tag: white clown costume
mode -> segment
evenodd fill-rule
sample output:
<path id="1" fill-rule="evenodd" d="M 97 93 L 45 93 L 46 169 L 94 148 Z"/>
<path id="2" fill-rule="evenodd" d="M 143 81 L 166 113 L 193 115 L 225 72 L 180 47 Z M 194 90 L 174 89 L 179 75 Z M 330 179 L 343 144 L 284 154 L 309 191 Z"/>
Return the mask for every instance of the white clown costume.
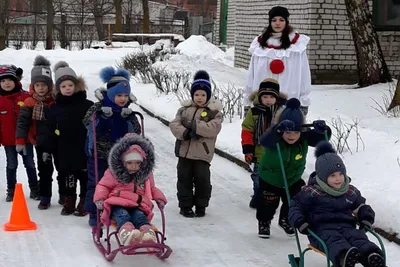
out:
<path id="1" fill-rule="evenodd" d="M 243 96 L 243 102 L 244 106 L 251 106 L 250 97 L 252 93 L 257 91 L 261 82 L 267 78 L 272 78 L 278 80 L 280 87 L 280 92 L 288 94 L 288 99 L 293 98 L 299 99 L 302 107 L 308 107 L 311 103 L 310 95 L 311 89 L 311 76 L 308 58 L 306 52 L 307 45 L 310 39 L 308 36 L 293 31 L 288 35 L 291 43 L 290 47 L 286 49 L 281 49 L 281 40 L 280 42 L 281 33 L 274 33 L 267 41 L 267 46 L 263 49 L 260 44 L 261 35 L 255 38 L 248 49 L 252 55 L 248 70 L 247 79 Z"/>

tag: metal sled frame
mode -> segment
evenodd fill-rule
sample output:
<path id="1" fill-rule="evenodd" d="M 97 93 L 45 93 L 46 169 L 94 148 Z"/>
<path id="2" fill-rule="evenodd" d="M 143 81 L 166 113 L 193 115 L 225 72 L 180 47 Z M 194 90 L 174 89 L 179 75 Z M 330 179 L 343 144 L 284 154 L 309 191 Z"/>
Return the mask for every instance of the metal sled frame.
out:
<path id="1" fill-rule="evenodd" d="M 92 228 L 92 234 L 93 240 L 96 246 L 103 255 L 107 261 L 112 261 L 118 253 L 122 253 L 124 255 L 138 255 L 143 254 L 154 255 L 163 260 L 168 258 L 172 254 L 172 249 L 164 243 L 166 239 L 165 234 L 165 217 L 164 210 L 157 204 L 159 210 L 161 215 L 162 224 L 162 228 L 161 232 L 157 230 L 157 228 L 153 226 L 156 234 L 157 243 L 131 245 L 127 246 L 122 245 L 118 237 L 116 230 L 110 231 L 112 224 L 111 219 L 106 225 L 101 222 L 100 217 L 101 211 L 97 209 L 97 226 Z M 98 167 L 98 161 L 96 131 L 96 113 L 94 113 L 92 119 L 93 131 L 94 153 L 95 176 L 97 185 L 99 180 Z M 141 128 L 142 136 L 144 136 L 144 116 L 139 112 L 134 111 L 132 114 L 141 118 Z M 118 248 L 112 249 L 111 240 L 113 235 L 118 243 Z M 102 241 L 103 233 L 102 226 L 106 226 L 106 235 Z"/>
<path id="2" fill-rule="evenodd" d="M 289 254 L 288 257 L 291 267 L 305 267 L 305 254 L 309 251 L 313 251 L 326 257 L 326 266 L 331 267 L 331 263 L 328 257 L 328 250 L 327 246 L 323 240 L 319 237 L 312 231 L 308 228 L 308 234 L 312 236 L 320 243 L 323 248 L 323 251 L 321 251 L 309 244 L 307 248 L 303 250 L 300 243 L 299 238 L 298 232 L 296 228 L 294 228 L 295 232 L 295 236 L 299 255 L 297 258 L 294 254 Z M 285 191 L 288 200 L 288 204 L 290 208 L 291 201 L 289 189 L 287 182 L 280 146 L 277 142 L 276 146 L 279 158 L 282 175 L 282 178 L 284 183 Z M 382 252 L 382 257 L 383 255 L 385 266 L 386 264 L 386 253 L 384 245 L 381 238 L 379 236 L 373 229 L 366 227 L 365 229 L 373 235 L 379 242 Z M 313 127 L 313 124 L 305 124 L 301 127 Z M 328 135 L 326 130 L 325 133 L 325 138 L 328 142 Z"/>

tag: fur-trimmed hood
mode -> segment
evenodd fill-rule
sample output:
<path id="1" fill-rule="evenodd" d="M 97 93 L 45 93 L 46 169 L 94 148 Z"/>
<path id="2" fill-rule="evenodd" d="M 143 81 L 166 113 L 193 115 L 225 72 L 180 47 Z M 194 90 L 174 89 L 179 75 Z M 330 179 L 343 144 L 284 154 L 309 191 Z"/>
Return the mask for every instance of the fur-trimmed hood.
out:
<path id="1" fill-rule="evenodd" d="M 78 81 L 76 85 L 75 84 L 76 88 L 75 93 L 82 92 L 86 92 L 87 90 L 87 85 L 85 79 L 81 76 L 80 75 L 77 79 Z M 56 85 L 54 85 L 53 88 L 53 93 L 54 99 L 60 92 Z"/>
<path id="2" fill-rule="evenodd" d="M 258 91 L 256 91 L 251 94 L 250 95 L 248 99 L 250 99 L 248 100 L 254 104 L 252 105 L 256 105 L 259 104 L 258 95 Z M 286 102 L 288 98 L 288 95 L 286 93 L 280 92 L 279 95 L 279 99 L 278 97 L 277 102 L 281 104 L 281 105 L 285 105 Z"/>
<path id="3" fill-rule="evenodd" d="M 104 99 L 105 94 L 107 93 L 107 89 L 105 87 L 101 87 L 95 90 L 95 96 L 99 101 L 103 101 Z M 135 95 L 131 93 L 130 92 L 129 98 L 130 102 L 128 103 L 136 103 L 137 101 L 137 99 Z"/>
<path id="4" fill-rule="evenodd" d="M 133 182 L 138 185 L 142 184 L 146 181 L 153 170 L 155 165 L 155 158 L 154 147 L 149 139 L 136 134 L 126 134 L 124 138 L 119 139 L 111 149 L 109 153 L 108 162 L 109 167 L 111 171 L 115 176 L 117 180 L 125 184 Z M 129 174 L 124 165 L 123 159 L 123 155 L 132 145 L 137 145 L 144 151 L 145 155 L 144 159 L 142 163 L 139 171 L 133 174 Z"/>
<path id="5" fill-rule="evenodd" d="M 220 100 L 213 98 L 209 100 L 205 107 L 211 109 L 209 110 L 214 110 L 221 111 L 223 107 L 222 104 L 222 102 Z M 181 104 L 183 107 L 196 106 L 198 105 L 194 103 L 193 100 L 185 100 L 181 102 Z"/>

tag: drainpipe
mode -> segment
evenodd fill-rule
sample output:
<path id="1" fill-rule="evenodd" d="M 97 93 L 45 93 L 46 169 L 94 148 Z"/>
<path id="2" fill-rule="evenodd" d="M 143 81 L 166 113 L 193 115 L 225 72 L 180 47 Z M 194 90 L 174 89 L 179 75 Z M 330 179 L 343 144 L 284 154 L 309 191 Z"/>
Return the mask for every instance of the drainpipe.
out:
<path id="1" fill-rule="evenodd" d="M 221 0 L 220 5 L 221 3 L 220 10 L 220 32 L 219 30 L 220 36 L 220 43 L 224 45 L 226 45 L 227 41 L 227 28 L 228 10 L 228 0 Z"/>

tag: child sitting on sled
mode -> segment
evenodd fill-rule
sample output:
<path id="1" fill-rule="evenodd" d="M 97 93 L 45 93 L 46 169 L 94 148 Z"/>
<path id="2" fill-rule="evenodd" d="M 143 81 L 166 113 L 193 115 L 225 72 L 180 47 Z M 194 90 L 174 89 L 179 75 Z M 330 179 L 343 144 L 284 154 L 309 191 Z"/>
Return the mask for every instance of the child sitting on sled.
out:
<path id="1" fill-rule="evenodd" d="M 112 148 L 109 154 L 108 161 L 109 167 L 96 187 L 93 200 L 99 210 L 103 210 L 101 219 L 104 224 L 108 224 L 110 218 L 116 222 L 119 240 L 124 245 L 132 245 L 140 243 L 157 243 L 156 235 L 150 223 L 153 216 L 153 205 L 151 200 L 155 200 L 163 208 L 167 202 L 165 195 L 156 187 L 152 173 L 155 162 L 155 157 L 153 144 L 146 138 L 133 133 L 126 135 L 117 142 Z"/>
<path id="2" fill-rule="evenodd" d="M 362 196 L 360 192 L 357 188 L 350 184 L 350 179 L 346 173 L 346 168 L 342 160 L 336 153 L 330 142 L 322 141 L 316 147 L 315 155 L 317 158 L 315 165 L 315 171 L 311 175 L 307 186 L 303 187 L 301 191 L 295 196 L 290 208 L 289 215 L 290 222 L 298 229 L 300 233 L 307 234 L 309 229 L 319 236 L 326 244 L 328 249 L 328 257 L 334 264 L 334 266 L 347 267 L 354 267 L 358 262 L 367 267 L 385 267 L 384 260 L 382 256 L 382 252 L 379 247 L 369 240 L 364 232 L 356 228 L 357 221 L 361 226 L 361 229 L 366 226 L 371 228 L 374 221 L 375 213 L 369 205 L 365 204 L 366 200 Z M 323 249 L 318 241 L 311 236 L 308 237 L 312 246 L 322 251 Z"/>

